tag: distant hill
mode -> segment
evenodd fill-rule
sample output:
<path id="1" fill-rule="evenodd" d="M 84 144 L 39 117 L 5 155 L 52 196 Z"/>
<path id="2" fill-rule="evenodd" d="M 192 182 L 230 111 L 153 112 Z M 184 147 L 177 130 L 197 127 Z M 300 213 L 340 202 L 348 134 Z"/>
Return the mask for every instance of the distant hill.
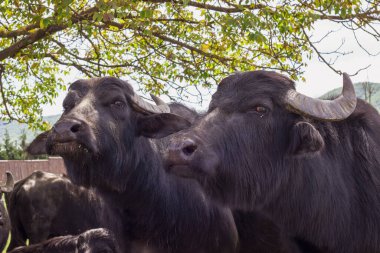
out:
<path id="1" fill-rule="evenodd" d="M 14 141 L 18 141 L 23 132 L 25 132 L 27 137 L 27 143 L 31 142 L 38 133 L 39 132 L 34 132 L 29 129 L 28 128 L 26 124 L 21 124 L 17 122 L 9 122 L 0 121 L 0 143 L 3 143 L 4 134 L 8 131 L 11 140 Z M 43 118 L 43 120 L 48 122 L 52 125 L 53 124 L 57 121 L 60 116 L 61 115 L 56 115 L 52 116 L 48 116 Z"/>
<path id="2" fill-rule="evenodd" d="M 355 83 L 354 86 L 356 93 L 357 97 L 363 99 L 365 99 L 365 90 L 363 86 L 363 84 L 365 84 L 369 86 L 372 91 L 371 99 L 370 103 L 379 111 L 380 111 L 380 83 L 373 83 L 369 82 L 365 83 L 363 82 L 359 82 L 361 83 Z M 328 98 L 335 97 L 341 93 L 342 88 L 336 88 L 326 93 L 319 98 L 325 99 Z"/>

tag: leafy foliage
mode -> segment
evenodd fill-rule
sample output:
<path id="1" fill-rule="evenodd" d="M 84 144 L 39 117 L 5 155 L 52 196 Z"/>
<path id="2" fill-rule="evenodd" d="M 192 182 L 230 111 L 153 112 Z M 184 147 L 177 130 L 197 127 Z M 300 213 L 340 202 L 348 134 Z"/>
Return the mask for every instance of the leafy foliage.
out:
<path id="1" fill-rule="evenodd" d="M 26 147 L 26 134 L 23 134 L 20 136 L 19 143 L 13 141 L 13 143 L 7 131 L 4 135 L 3 142 L 0 146 L 0 160 L 22 160 L 26 159 L 27 156 L 24 150 Z"/>
<path id="2" fill-rule="evenodd" d="M 30 157 L 24 150 L 26 149 L 27 145 L 26 141 L 27 137 L 25 132 L 20 136 L 18 141 L 12 141 L 10 136 L 8 132 L 6 131 L 3 137 L 2 143 L 0 145 L 0 160 L 24 160 L 29 158 L 40 159 L 46 159 L 47 157 L 46 155 Z"/>
<path id="3" fill-rule="evenodd" d="M 108 75 L 115 76 L 127 76 L 142 85 L 144 90 L 158 94 L 162 93 L 177 97 L 189 96 L 188 87 L 209 87 L 215 84 L 223 77 L 233 71 L 241 71 L 265 68 L 284 71 L 295 79 L 302 73 L 305 58 L 310 57 L 314 49 L 323 60 L 322 56 L 308 34 L 313 31 L 313 26 L 317 20 L 328 20 L 341 23 L 354 31 L 359 30 L 367 31 L 376 38 L 380 36 L 373 24 L 379 21 L 379 7 L 378 0 L 343 0 L 339 1 L 327 0 L 310 1 L 306 0 L 291 1 L 287 0 L 240 1 L 234 0 L 211 1 L 197 0 L 149 0 L 143 1 L 103 0 L 4 0 L 0 4 L 0 74 L 1 82 L 0 89 L 3 105 L 0 110 L 3 119 L 14 119 L 29 123 L 38 123 L 38 127 L 47 127 L 39 122 L 41 112 L 41 104 L 52 103 L 59 89 L 65 89 L 64 79 L 74 68 L 88 77 Z"/>

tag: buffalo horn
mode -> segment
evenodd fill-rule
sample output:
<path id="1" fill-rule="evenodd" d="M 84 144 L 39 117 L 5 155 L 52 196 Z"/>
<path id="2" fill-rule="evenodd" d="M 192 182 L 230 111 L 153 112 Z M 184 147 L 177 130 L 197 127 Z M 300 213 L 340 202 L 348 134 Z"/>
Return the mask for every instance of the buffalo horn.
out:
<path id="1" fill-rule="evenodd" d="M 147 113 L 153 114 L 158 113 L 169 113 L 170 111 L 170 109 L 168 105 L 160 99 L 157 97 L 153 95 L 151 95 L 152 99 L 155 101 L 156 105 L 151 104 L 142 99 L 139 95 L 135 94 L 132 97 L 133 105 L 134 103 L 135 109 L 136 109 L 142 112 Z"/>
<path id="2" fill-rule="evenodd" d="M 152 94 L 150 94 L 150 95 L 152 99 L 156 104 L 157 106 L 162 105 L 166 105 L 166 104 L 163 100 L 156 96 Z"/>
<path id="3" fill-rule="evenodd" d="M 285 100 L 289 110 L 294 112 L 298 114 L 304 115 L 312 118 L 324 121 L 337 121 L 345 119 L 352 114 L 356 107 L 357 100 L 352 82 L 347 74 L 343 72 L 343 87 L 342 94 L 334 100 L 324 100 L 313 98 L 303 95 L 292 89 L 288 91 Z"/>
<path id="4" fill-rule="evenodd" d="M 6 184 L 4 186 L 0 186 L 1 193 L 2 192 L 11 192 L 13 189 L 14 185 L 14 181 L 13 176 L 11 172 L 7 171 L 6 174 Z"/>

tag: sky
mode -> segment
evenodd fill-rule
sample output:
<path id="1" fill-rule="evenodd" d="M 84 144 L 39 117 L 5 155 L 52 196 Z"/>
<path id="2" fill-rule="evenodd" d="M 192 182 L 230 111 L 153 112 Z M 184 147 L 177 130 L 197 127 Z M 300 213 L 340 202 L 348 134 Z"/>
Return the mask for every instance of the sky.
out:
<path id="1" fill-rule="evenodd" d="M 334 50 L 338 46 L 343 39 L 345 44 L 341 50 L 348 52 L 352 50 L 352 53 L 339 58 L 334 65 L 335 68 L 340 70 L 349 74 L 355 74 L 358 70 L 370 66 L 366 69 L 361 71 L 356 75 L 351 77 L 351 79 L 354 83 L 357 82 L 367 81 L 380 83 L 380 54 L 375 56 L 371 56 L 358 45 L 352 32 L 346 29 L 339 29 L 342 27 L 336 26 L 331 26 L 331 22 L 325 21 L 317 23 L 314 32 L 315 41 L 319 40 L 327 32 L 331 30 L 338 30 L 338 31 L 325 40 L 323 44 L 318 46 L 327 52 Z M 314 55 L 310 61 L 308 61 L 308 66 L 305 70 L 306 83 L 297 83 L 297 90 L 310 96 L 317 97 L 334 88 L 342 86 L 342 77 L 331 70 L 323 63 L 319 61 L 317 55 Z M 377 41 L 363 32 L 358 32 L 357 37 L 360 43 L 372 54 L 380 53 L 380 41 Z M 380 31 L 380 26 L 378 25 L 378 31 Z"/>
<path id="2" fill-rule="evenodd" d="M 322 41 L 323 43 L 318 44 L 318 48 L 325 52 L 329 52 L 334 51 L 344 40 L 344 44 L 339 51 L 352 52 L 338 58 L 334 64 L 334 68 L 346 72 L 351 75 L 356 73 L 358 70 L 370 66 L 356 75 L 350 77 L 353 82 L 360 82 L 367 81 L 380 83 L 380 54 L 373 56 L 370 55 L 358 45 L 352 32 L 340 26 L 327 21 L 320 21 L 314 27 L 312 41 L 319 41 L 324 35 L 330 31 L 336 31 Z M 307 61 L 308 66 L 305 69 L 304 77 L 307 78 L 305 82 L 297 81 L 297 90 L 302 93 L 314 97 L 318 97 L 335 88 L 343 86 L 342 77 L 333 71 L 318 59 L 318 55 L 314 54 L 311 59 Z M 357 32 L 357 37 L 360 43 L 372 54 L 380 53 L 380 41 L 377 41 L 363 32 Z M 65 92 L 60 92 L 53 105 L 47 105 L 43 106 L 43 116 L 60 114 L 62 111 L 62 102 L 65 96 Z M 206 110 L 211 96 L 206 96 L 202 105 L 192 103 L 188 105 L 199 110 Z M 81 77 L 74 73 L 66 79 L 69 83 Z M 335 59 L 335 56 L 330 55 L 326 57 Z M 378 25 L 376 30 L 380 31 L 380 25 Z M 167 102 L 169 102 L 168 98 L 162 97 Z"/>

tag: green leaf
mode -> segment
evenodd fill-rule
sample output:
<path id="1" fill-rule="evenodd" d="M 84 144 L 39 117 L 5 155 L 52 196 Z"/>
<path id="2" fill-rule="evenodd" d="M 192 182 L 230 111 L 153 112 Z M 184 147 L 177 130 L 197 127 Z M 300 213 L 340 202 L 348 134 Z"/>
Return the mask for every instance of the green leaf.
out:
<path id="1" fill-rule="evenodd" d="M 43 29 L 49 26 L 50 23 L 50 19 L 46 18 L 42 19 L 41 18 L 39 25 L 40 23 L 40 28 Z"/>

